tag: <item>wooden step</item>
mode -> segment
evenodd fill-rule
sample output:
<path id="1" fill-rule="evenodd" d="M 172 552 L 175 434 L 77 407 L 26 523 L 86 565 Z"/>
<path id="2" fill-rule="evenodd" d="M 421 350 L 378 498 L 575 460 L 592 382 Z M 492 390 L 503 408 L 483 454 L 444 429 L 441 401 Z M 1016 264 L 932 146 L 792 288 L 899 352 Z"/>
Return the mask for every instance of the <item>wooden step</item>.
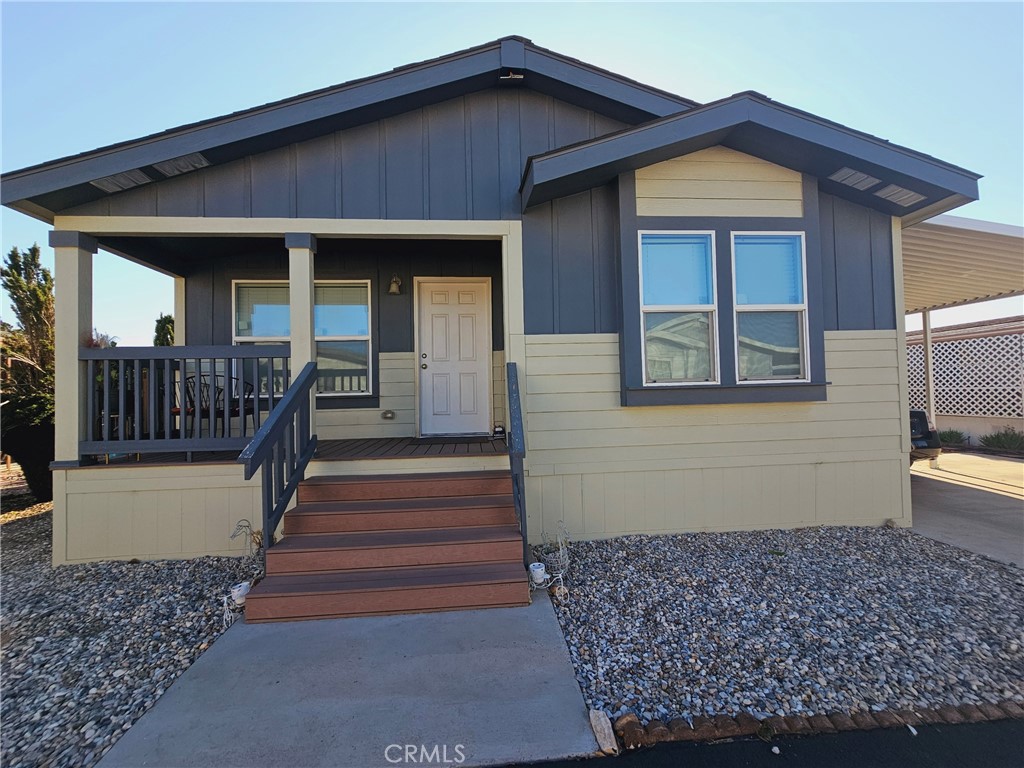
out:
<path id="1" fill-rule="evenodd" d="M 484 472 L 444 473 L 397 475 L 327 476 L 308 478 L 298 486 L 298 504 L 311 502 L 367 500 L 507 494 L 511 493 L 511 474 L 507 471 L 488 471 Z"/>
<path id="2" fill-rule="evenodd" d="M 388 530 L 465 527 L 516 524 L 512 495 L 506 494 L 497 495 L 445 496 L 403 499 L 378 499 L 351 501 L 307 502 L 289 510 L 284 518 L 284 535 L 320 533 L 364 532 Z"/>
<path id="3" fill-rule="evenodd" d="M 484 563 L 315 574 L 269 575 L 246 596 L 246 622 L 256 622 L 358 616 L 491 607 L 515 607 L 529 604 L 529 590 L 525 571 L 521 563 Z"/>
<path id="4" fill-rule="evenodd" d="M 267 551 L 267 574 L 349 570 L 427 565 L 497 562 L 520 562 L 522 557 L 522 540 L 518 527 L 514 525 L 494 525 L 457 528 L 291 535 Z"/>

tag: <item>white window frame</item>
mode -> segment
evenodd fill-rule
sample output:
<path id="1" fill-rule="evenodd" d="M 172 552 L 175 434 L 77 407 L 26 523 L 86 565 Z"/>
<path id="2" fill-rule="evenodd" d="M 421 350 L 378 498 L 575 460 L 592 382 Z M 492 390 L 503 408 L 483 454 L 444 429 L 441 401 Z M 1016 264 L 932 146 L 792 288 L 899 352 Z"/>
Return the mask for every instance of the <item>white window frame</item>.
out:
<path id="1" fill-rule="evenodd" d="M 638 230 L 638 252 L 637 265 L 639 280 L 639 322 L 642 374 L 645 388 L 671 387 L 712 386 L 719 385 L 721 381 L 719 338 L 716 234 L 715 230 Z M 644 299 L 643 252 L 643 239 L 644 235 L 699 235 L 708 237 L 710 241 L 712 288 L 712 303 L 707 305 L 645 305 Z M 645 316 L 648 312 L 653 313 L 676 312 L 709 313 L 711 317 L 709 327 L 711 334 L 709 341 L 709 352 L 712 356 L 712 368 L 713 378 L 708 380 L 651 382 L 648 377 Z"/>
<path id="2" fill-rule="evenodd" d="M 368 331 L 367 335 L 332 335 L 318 336 L 314 334 L 314 346 L 317 342 L 346 341 L 366 341 L 368 354 L 367 361 L 367 390 L 356 392 L 317 392 L 317 397 L 366 397 L 374 395 L 373 380 L 372 302 L 373 304 L 372 283 L 370 279 L 330 280 L 314 280 L 314 286 L 340 285 L 365 285 L 367 291 Z M 290 343 L 290 337 L 273 337 L 239 336 L 237 332 L 237 288 L 241 286 L 256 285 L 275 285 L 289 287 L 289 280 L 271 280 L 239 279 L 231 281 L 232 343 L 236 345 L 255 343 Z"/>
<path id="3" fill-rule="evenodd" d="M 733 298 L 734 358 L 736 383 L 743 386 L 799 384 L 810 383 L 811 360 L 808 341 L 809 337 L 809 327 L 807 303 L 807 278 L 806 231 L 752 231 L 738 230 L 730 232 L 730 251 Z M 758 305 L 744 304 L 741 310 L 737 300 L 736 241 L 737 236 L 799 237 L 800 243 L 802 287 L 802 304 L 778 304 Z M 799 328 L 800 340 L 801 377 L 775 377 L 751 379 L 741 379 L 739 368 L 740 358 L 738 317 L 739 313 L 764 312 L 797 312 L 800 316 Z"/>

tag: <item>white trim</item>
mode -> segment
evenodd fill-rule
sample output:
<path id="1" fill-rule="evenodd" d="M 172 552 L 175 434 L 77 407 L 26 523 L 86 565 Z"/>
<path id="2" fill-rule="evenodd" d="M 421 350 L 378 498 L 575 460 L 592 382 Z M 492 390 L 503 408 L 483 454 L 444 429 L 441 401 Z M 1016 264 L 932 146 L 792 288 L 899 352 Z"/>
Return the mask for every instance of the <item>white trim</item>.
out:
<path id="1" fill-rule="evenodd" d="M 717 263 L 716 234 L 715 230 L 650 230 L 642 229 L 637 231 L 638 257 L 637 262 L 639 293 L 639 323 L 641 358 L 643 385 L 646 388 L 720 385 L 721 381 L 719 342 Z M 712 279 L 712 303 L 708 305 L 648 305 L 644 304 L 643 253 L 643 235 L 700 235 L 709 237 L 711 260 L 710 268 Z M 678 380 L 659 382 L 651 382 L 647 380 L 647 357 L 645 327 L 645 312 L 648 308 L 652 313 L 665 312 L 707 313 L 711 315 L 709 347 L 709 353 L 712 357 L 713 378 L 702 380 Z"/>
<path id="2" fill-rule="evenodd" d="M 806 232 L 781 230 L 759 231 L 733 230 L 730 234 L 730 262 L 733 296 L 734 360 L 736 384 L 741 386 L 769 384 L 801 384 L 810 382 L 811 362 L 810 358 L 807 281 Z M 735 236 L 799 237 L 801 257 L 802 304 L 766 305 L 746 305 L 740 311 L 737 299 L 737 280 L 735 258 Z M 751 379 L 741 379 L 739 369 L 739 340 L 738 317 L 741 312 L 775 311 L 800 313 L 801 319 L 799 329 L 802 376 L 796 378 L 788 377 L 779 377 Z"/>
<path id="3" fill-rule="evenodd" d="M 327 279 L 314 281 L 314 298 L 316 287 L 324 285 L 365 285 L 367 290 L 368 335 L 324 336 L 316 335 L 314 330 L 314 356 L 316 352 L 316 343 L 322 341 L 368 341 L 367 378 L 367 390 L 355 392 L 316 392 L 316 397 L 365 397 L 374 395 L 373 380 L 373 341 L 372 337 L 373 319 L 373 300 L 372 279 Z M 238 336 L 237 331 L 237 287 L 248 285 L 274 285 L 288 287 L 290 281 L 277 279 L 231 279 L 232 344 L 290 342 L 290 336 Z"/>
<path id="4" fill-rule="evenodd" d="M 485 285 L 486 311 L 486 352 L 488 359 L 487 392 L 487 421 L 488 427 L 487 432 L 430 434 L 429 437 L 465 435 L 469 436 L 490 435 L 493 422 L 493 353 L 492 282 L 490 277 L 447 277 L 413 276 L 413 325 L 415 372 L 414 381 L 414 417 L 417 438 L 423 437 L 421 415 L 420 368 L 421 362 L 419 308 L 419 291 L 421 283 L 461 283 Z M 505 332 L 506 343 L 508 338 L 508 331 L 506 327 Z"/>

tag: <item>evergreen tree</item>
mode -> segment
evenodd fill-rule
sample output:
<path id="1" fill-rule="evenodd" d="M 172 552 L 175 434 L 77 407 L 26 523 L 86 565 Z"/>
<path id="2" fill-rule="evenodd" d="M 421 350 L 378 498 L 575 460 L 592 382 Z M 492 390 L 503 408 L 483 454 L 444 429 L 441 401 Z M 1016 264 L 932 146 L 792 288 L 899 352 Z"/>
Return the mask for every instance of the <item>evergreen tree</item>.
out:
<path id="1" fill-rule="evenodd" d="M 174 342 L 174 319 L 172 315 L 161 313 L 157 319 L 155 325 L 154 346 L 172 346 Z"/>

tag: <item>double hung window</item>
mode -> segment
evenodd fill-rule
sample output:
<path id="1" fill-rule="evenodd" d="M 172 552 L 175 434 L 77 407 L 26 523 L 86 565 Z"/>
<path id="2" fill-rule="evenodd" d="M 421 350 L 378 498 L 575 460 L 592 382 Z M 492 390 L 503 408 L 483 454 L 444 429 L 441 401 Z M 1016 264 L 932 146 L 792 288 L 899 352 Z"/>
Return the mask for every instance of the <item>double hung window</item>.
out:
<path id="1" fill-rule="evenodd" d="M 714 383 L 718 381 L 717 324 L 714 238 L 711 232 L 640 233 L 640 260 L 641 316 L 645 381 L 647 385 Z"/>
<path id="2" fill-rule="evenodd" d="M 807 381 L 807 317 L 805 273 L 804 237 L 799 233 L 732 233 L 734 300 L 736 324 L 736 374 L 738 383 L 787 380 Z"/>
<path id="3" fill-rule="evenodd" d="M 372 386 L 370 316 L 370 281 L 317 281 L 314 287 L 314 329 L 318 370 L 318 395 L 370 395 Z M 235 282 L 234 287 L 234 344 L 285 342 L 290 340 L 289 284 L 279 281 Z"/>

